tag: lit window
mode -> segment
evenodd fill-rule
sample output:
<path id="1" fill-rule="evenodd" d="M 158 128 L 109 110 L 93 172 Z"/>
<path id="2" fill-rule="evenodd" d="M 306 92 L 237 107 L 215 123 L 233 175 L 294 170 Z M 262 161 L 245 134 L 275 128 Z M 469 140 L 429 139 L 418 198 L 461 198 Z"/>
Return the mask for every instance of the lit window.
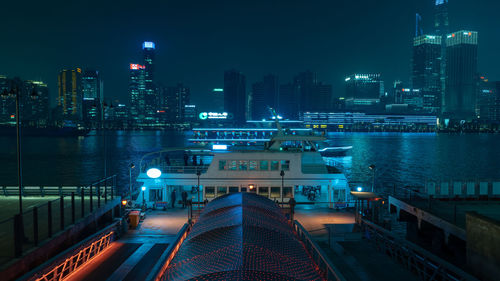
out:
<path id="1" fill-rule="evenodd" d="M 225 160 L 219 160 L 219 170 L 223 170 L 227 169 L 226 164 L 227 161 Z"/>
<path id="2" fill-rule="evenodd" d="M 271 187 L 271 196 L 269 197 L 274 198 L 280 198 L 280 189 L 282 188 L 278 187 Z"/>
<path id="3" fill-rule="evenodd" d="M 279 161 L 271 161 L 271 163 L 270 167 L 272 171 L 280 170 L 279 169 Z"/>
<path id="4" fill-rule="evenodd" d="M 290 160 L 281 160 L 281 169 L 285 171 L 288 171 L 289 169 L 290 164 Z"/>
<path id="5" fill-rule="evenodd" d="M 267 171 L 269 169 L 269 165 L 267 160 L 264 160 L 260 161 L 260 170 L 263 171 Z"/>
<path id="6" fill-rule="evenodd" d="M 239 163 L 239 170 L 244 171 L 246 171 L 248 166 L 248 161 L 240 160 Z"/>
<path id="7" fill-rule="evenodd" d="M 230 161 L 229 162 L 228 169 L 231 170 L 237 170 L 237 162 L 236 160 L 232 160 Z"/>
<path id="8" fill-rule="evenodd" d="M 249 170 L 257 170 L 257 161 L 249 161 Z"/>
<path id="9" fill-rule="evenodd" d="M 225 195 L 227 192 L 227 187 L 223 186 L 225 187 L 218 186 L 220 187 L 217 187 L 217 197 Z"/>
<path id="10" fill-rule="evenodd" d="M 269 187 L 258 187 L 258 194 L 262 196 L 267 197 L 269 196 Z"/>
<path id="11" fill-rule="evenodd" d="M 239 187 L 229 187 L 229 193 L 235 193 L 239 192 Z"/>
<path id="12" fill-rule="evenodd" d="M 205 197 L 207 198 L 211 198 L 215 197 L 215 187 L 207 187 L 209 186 L 205 187 Z"/>
<path id="13" fill-rule="evenodd" d="M 286 198 L 291 198 L 292 196 L 292 187 L 283 187 L 283 197 Z"/>

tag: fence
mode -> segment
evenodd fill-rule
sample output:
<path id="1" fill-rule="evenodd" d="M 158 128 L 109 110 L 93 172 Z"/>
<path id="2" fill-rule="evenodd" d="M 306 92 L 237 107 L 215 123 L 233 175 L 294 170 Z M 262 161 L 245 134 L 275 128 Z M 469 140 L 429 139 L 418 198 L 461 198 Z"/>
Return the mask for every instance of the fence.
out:
<path id="1" fill-rule="evenodd" d="M 326 280 L 330 280 L 345 281 L 346 279 L 334 265 L 330 261 L 326 256 L 322 249 L 313 241 L 310 235 L 299 222 L 295 220 L 293 223 L 293 226 L 299 237 L 302 242 L 304 243 L 312 258 L 316 263 L 323 274 Z"/>
<path id="2" fill-rule="evenodd" d="M 69 226 L 73 224 L 107 203 L 108 200 L 114 198 L 116 187 L 116 175 L 114 175 L 94 182 L 86 187 L 78 188 L 79 194 L 73 191 L 67 196 L 61 195 L 57 198 L 35 206 L 23 212 L 0 222 L 0 264 L 6 263 L 15 257 L 19 257 L 26 251 L 39 245 L 42 241 L 53 237 L 57 232 L 65 230 Z"/>
<path id="3" fill-rule="evenodd" d="M 419 247 L 409 242 L 397 238 L 389 231 L 362 218 L 360 222 L 366 238 L 375 243 L 377 249 L 389 255 L 390 257 L 404 266 L 409 270 L 419 276 L 420 280 L 447 280 L 451 281 L 464 280 L 477 281 L 477 279 L 464 271 Z"/>

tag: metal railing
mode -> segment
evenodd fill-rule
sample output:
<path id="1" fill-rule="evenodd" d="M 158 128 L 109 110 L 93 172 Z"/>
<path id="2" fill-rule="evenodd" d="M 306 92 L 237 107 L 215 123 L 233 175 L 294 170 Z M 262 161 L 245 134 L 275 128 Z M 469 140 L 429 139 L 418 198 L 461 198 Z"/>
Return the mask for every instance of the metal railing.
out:
<path id="1" fill-rule="evenodd" d="M 360 219 L 360 224 L 364 232 L 366 239 L 375 243 L 376 248 L 380 251 L 385 253 L 404 266 L 409 270 L 419 276 L 420 280 L 440 280 L 444 281 L 448 280 L 452 281 L 463 280 L 477 281 L 478 279 L 449 263 L 416 245 L 396 237 L 389 231 L 375 224 L 364 219 Z"/>
<path id="2" fill-rule="evenodd" d="M 191 230 L 192 224 L 186 223 L 181 229 L 178 233 L 175 239 L 166 251 L 162 255 L 159 259 L 160 261 L 164 261 L 163 265 L 159 268 L 154 268 L 151 273 L 146 280 L 151 280 L 160 281 L 167 280 L 168 276 L 166 274 L 167 269 L 170 264 L 174 258 L 181 246 L 183 242 Z M 163 264 L 160 262 L 156 263 L 159 264 Z"/>
<path id="3" fill-rule="evenodd" d="M 340 272 L 331 262 L 323 251 L 313 240 L 310 235 L 300 223 L 296 219 L 293 223 L 293 227 L 300 239 L 304 244 L 309 252 L 313 260 L 317 265 L 324 278 L 327 280 L 332 280 L 343 281 L 347 280 Z"/>
<path id="4" fill-rule="evenodd" d="M 94 182 L 88 186 L 79 188 L 79 194 L 71 192 L 69 196 L 60 195 L 57 199 L 47 200 L 43 203 L 31 207 L 21 214 L 17 214 L 10 218 L 0 221 L 0 264 L 6 263 L 16 257 L 22 256 L 24 252 L 39 245 L 43 241 L 52 237 L 58 232 L 64 230 L 89 214 L 93 212 L 114 198 L 116 187 L 116 175 L 114 175 Z"/>
<path id="5" fill-rule="evenodd" d="M 21 279 L 32 281 L 51 281 L 62 280 L 77 270 L 93 258 L 97 256 L 101 253 L 111 244 L 114 239 L 119 220 L 93 236 L 81 242 L 74 247 L 68 250 L 60 256 L 49 262 L 32 271 L 35 274 L 27 274 L 28 276 Z"/>

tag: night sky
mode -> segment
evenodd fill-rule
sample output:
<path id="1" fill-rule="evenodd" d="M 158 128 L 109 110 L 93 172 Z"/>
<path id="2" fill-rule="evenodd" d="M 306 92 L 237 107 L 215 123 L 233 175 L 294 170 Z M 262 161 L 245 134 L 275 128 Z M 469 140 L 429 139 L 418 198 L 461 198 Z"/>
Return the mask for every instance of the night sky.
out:
<path id="1" fill-rule="evenodd" d="M 317 71 L 319 80 L 333 84 L 334 96 L 342 96 L 344 75 L 356 72 L 381 72 L 387 88 L 395 78 L 408 81 L 410 74 L 411 41 L 414 34 L 415 12 L 423 14 L 424 32 L 432 32 L 434 0 L 307 0 L 195 1 L 191 0 L 171 1 L 2 1 L 0 21 L 0 74 L 47 81 L 53 101 L 57 95 L 57 74 L 60 69 L 78 67 L 99 69 L 104 81 L 105 95 L 127 103 L 128 63 L 141 61 L 141 42 L 152 39 L 157 45 L 156 82 L 169 86 L 181 81 L 191 87 L 192 102 L 205 104 L 211 88 L 223 86 L 223 71 L 235 67 L 246 75 L 248 88 L 265 74 L 272 73 L 280 75 L 280 83 L 287 83 L 298 72 L 308 70 Z M 479 31 L 479 72 L 488 76 L 492 80 L 500 80 L 500 19 L 500 0 L 450 0 L 450 26 L 451 30 L 470 29 Z"/>

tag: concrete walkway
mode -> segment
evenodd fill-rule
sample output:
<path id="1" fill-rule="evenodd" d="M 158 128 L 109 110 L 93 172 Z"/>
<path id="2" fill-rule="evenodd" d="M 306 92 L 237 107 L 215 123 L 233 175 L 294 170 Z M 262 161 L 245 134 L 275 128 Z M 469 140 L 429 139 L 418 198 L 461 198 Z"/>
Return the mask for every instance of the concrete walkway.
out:
<path id="1" fill-rule="evenodd" d="M 181 228 L 187 221 L 187 209 L 169 209 L 166 211 L 148 211 L 145 218 L 139 225 L 137 229 L 129 230 L 127 234 L 120 239 L 114 242 L 101 254 L 74 273 L 69 276 L 68 280 L 144 280 L 158 261 L 158 259 L 173 241 Z"/>

